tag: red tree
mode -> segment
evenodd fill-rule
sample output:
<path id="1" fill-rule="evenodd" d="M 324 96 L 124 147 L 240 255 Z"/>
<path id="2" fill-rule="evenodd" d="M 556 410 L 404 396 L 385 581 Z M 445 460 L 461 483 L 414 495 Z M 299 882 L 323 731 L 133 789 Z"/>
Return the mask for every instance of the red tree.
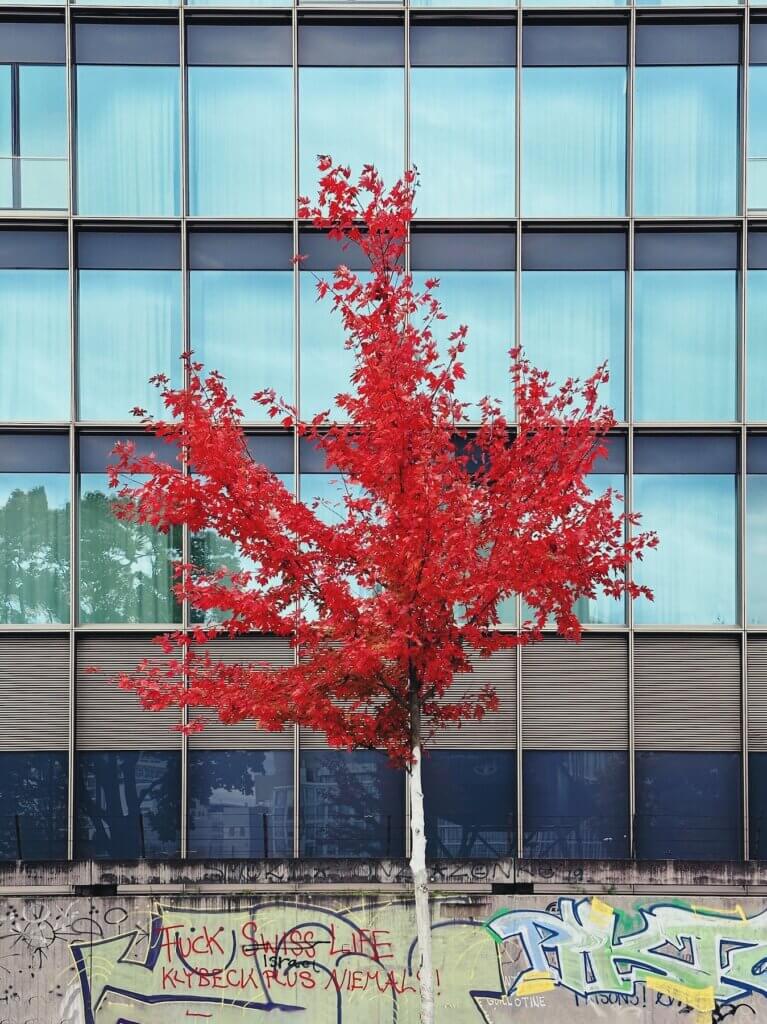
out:
<path id="1" fill-rule="evenodd" d="M 369 282 L 342 265 L 316 288 L 341 316 L 354 364 L 349 390 L 335 399 L 347 423 L 327 427 L 329 412 L 305 423 L 269 389 L 253 396 L 273 418 L 312 441 L 347 484 L 342 513 L 331 525 L 289 493 L 273 474 L 250 458 L 241 425 L 242 413 L 217 372 L 202 376 L 202 366 L 188 358 L 189 384 L 180 390 L 157 378 L 170 417 L 145 426 L 178 449 L 184 466 L 136 456 L 130 444 L 120 445 L 110 475 L 115 486 L 128 475 L 146 474 L 146 480 L 123 483 L 116 514 L 166 530 L 178 523 L 231 540 L 252 569 L 207 573 L 190 564 L 179 568 L 176 596 L 202 612 L 223 612 L 228 635 L 257 631 L 288 637 L 300 654 L 296 667 L 220 663 L 194 648 L 212 634 L 203 628 L 159 639 L 172 662 L 146 662 L 119 680 L 122 687 L 135 689 L 148 709 L 210 707 L 227 723 L 252 719 L 262 729 L 279 730 L 292 723 L 324 731 L 331 746 L 381 749 L 410 772 L 412 867 L 421 958 L 421 1021 L 432 1024 L 434 1007 L 421 771 L 422 748 L 440 728 L 493 713 L 498 699 L 488 686 L 454 697 L 450 690 L 457 673 L 471 673 L 470 651 L 482 656 L 539 638 L 543 626 L 552 619 L 563 636 L 577 641 L 581 630 L 572 606 L 579 597 L 649 593 L 624 577 L 626 565 L 656 539 L 647 533 L 627 538 L 627 516 L 614 512 L 614 495 L 593 496 L 585 479 L 615 418 L 598 404 L 598 386 L 608 378 L 605 366 L 583 383 L 571 379 L 558 387 L 512 349 L 511 367 L 516 399 L 516 432 L 497 402 L 485 398 L 471 416 L 480 427 L 467 430 L 469 408 L 455 397 L 468 328 L 459 325 L 442 353 L 433 332 L 445 316 L 435 295 L 436 279 L 419 292 L 402 268 L 415 197 L 413 173 L 386 191 L 374 168 L 366 167 L 356 184 L 347 170 L 322 157 L 318 203 L 301 200 L 299 214 L 344 243 L 359 246 L 371 263 Z M 536 611 L 517 633 L 497 631 L 499 602 L 517 594 Z"/>

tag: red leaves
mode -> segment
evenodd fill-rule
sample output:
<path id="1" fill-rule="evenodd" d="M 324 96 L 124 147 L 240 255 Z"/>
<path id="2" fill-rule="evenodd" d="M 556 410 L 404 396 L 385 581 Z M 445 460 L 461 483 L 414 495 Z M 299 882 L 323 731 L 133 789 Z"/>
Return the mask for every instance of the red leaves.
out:
<path id="1" fill-rule="evenodd" d="M 504 411 L 491 397 L 480 402 L 480 428 L 468 434 L 464 405 L 454 398 L 455 382 L 466 376 L 461 356 L 469 343 L 465 324 L 451 330 L 446 359 L 439 352 L 430 328 L 447 317 L 434 293 L 440 282 L 433 277 L 419 294 L 402 270 L 414 200 L 415 171 L 387 191 L 374 167 L 365 166 L 358 180 L 323 155 L 317 202 L 301 198 L 298 215 L 366 254 L 372 274 L 364 281 L 345 265 L 317 285 L 318 300 L 331 301 L 342 322 L 355 365 L 349 387 L 336 400 L 350 422 L 326 428 L 328 413 L 300 423 L 293 408 L 267 387 L 252 396 L 269 417 L 311 441 L 344 483 L 331 522 L 322 521 L 328 508 L 298 503 L 271 472 L 251 460 L 241 425 L 242 413 L 218 373 L 204 371 L 185 354 L 190 384 L 179 390 L 157 377 L 169 419 L 147 423 L 175 458 L 137 457 L 131 444 L 117 445 L 110 480 L 141 476 L 122 486 L 120 515 L 168 529 L 176 523 L 211 532 L 234 547 L 242 563 L 207 571 L 193 565 L 179 566 L 175 593 L 202 613 L 222 616 L 229 636 L 254 631 L 287 637 L 300 654 L 299 665 L 225 665 L 196 650 L 216 633 L 200 626 L 191 638 L 179 633 L 158 639 L 165 660 L 146 663 L 119 682 L 138 691 L 146 707 L 210 707 L 227 723 L 250 719 L 273 731 L 294 723 L 324 731 L 333 746 L 383 746 L 395 760 L 409 760 L 412 692 L 427 717 L 430 731 L 495 712 L 498 698 L 488 686 L 451 697 L 455 674 L 471 672 L 468 650 L 484 654 L 537 639 L 545 622 L 553 618 L 562 634 L 577 640 L 581 628 L 572 610 L 577 598 L 603 591 L 616 597 L 647 592 L 624 579 L 625 566 L 657 540 L 641 532 L 626 540 L 626 516 L 614 513 L 612 493 L 594 498 L 584 478 L 604 449 L 599 440 L 615 425 L 612 413 L 598 405 L 599 386 L 607 380 L 607 367 L 599 367 L 588 380 L 553 385 L 548 374 L 529 365 L 518 347 L 511 350 L 518 428 L 513 444 Z M 519 593 L 536 613 L 519 635 L 496 631 L 500 601 Z M 202 724 L 195 718 L 183 731 L 196 731 Z"/>

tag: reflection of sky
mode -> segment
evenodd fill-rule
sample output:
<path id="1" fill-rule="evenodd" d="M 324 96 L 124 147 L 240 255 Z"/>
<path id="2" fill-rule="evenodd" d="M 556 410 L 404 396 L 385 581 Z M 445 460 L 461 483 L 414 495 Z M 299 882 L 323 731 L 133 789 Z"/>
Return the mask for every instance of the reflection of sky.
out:
<path id="1" fill-rule="evenodd" d="M 584 380 L 606 359 L 610 373 L 610 381 L 600 389 L 601 400 L 612 408 L 619 421 L 624 415 L 625 311 L 625 273 L 621 270 L 597 270 L 555 271 L 524 271 L 522 275 L 522 332 L 521 343 L 534 366 L 550 371 L 557 385 L 571 375 Z"/>
<path id="2" fill-rule="evenodd" d="M 645 421 L 676 421 L 732 420 L 736 414 L 736 355 L 738 332 L 738 276 L 735 270 L 642 270 L 635 273 L 634 324 L 634 366 L 635 418 Z"/>
<path id="3" fill-rule="evenodd" d="M 524 67 L 522 74 L 522 214 L 526 216 L 620 216 L 626 212 L 626 69 L 621 67 Z"/>
<path id="4" fill-rule="evenodd" d="M 79 411 L 82 418 L 99 421 L 131 419 L 131 408 L 139 406 L 159 415 L 165 410 L 158 389 L 149 383 L 149 377 L 163 371 L 176 383 L 180 381 L 182 340 L 181 321 L 181 276 L 177 270 L 81 270 L 78 275 L 79 287 L 78 341 L 79 353 Z"/>
<path id="5" fill-rule="evenodd" d="M 748 270 L 748 370 L 746 375 L 748 410 L 748 418 L 755 420 L 767 420 L 767 270 Z"/>
<path id="6" fill-rule="evenodd" d="M 735 477 L 730 475 L 659 475 L 637 475 L 634 480 L 634 506 L 642 515 L 642 528 L 656 530 L 660 539 L 658 548 L 646 552 L 643 561 L 635 563 L 634 579 L 653 588 L 655 599 L 653 603 L 642 597 L 634 602 L 635 621 L 639 624 L 674 624 L 699 625 L 736 623 L 738 619 L 736 607 L 737 490 Z"/>
<path id="7" fill-rule="evenodd" d="M 748 172 L 748 209 L 767 209 L 767 160 L 763 159 L 767 156 L 767 65 L 754 65 L 749 67 L 748 114 L 748 146 L 747 150 L 749 159 Z"/>
<path id="8" fill-rule="evenodd" d="M 22 270 L 2 269 L 0 273 L 0 374 L 0 420 L 64 420 L 69 418 L 69 307 L 67 270 Z"/>
<path id="9" fill-rule="evenodd" d="M 299 72 L 300 194 L 312 196 L 316 193 L 318 177 L 316 155 L 327 154 L 351 167 L 355 177 L 365 164 L 373 164 L 389 185 L 402 176 L 404 165 L 404 69 L 388 67 L 300 67 Z"/>
<path id="10" fill-rule="evenodd" d="M 44 473 L 0 473 L 0 505 L 5 505 L 14 491 L 21 491 L 27 494 L 39 487 L 44 488 L 49 508 L 64 509 L 69 503 L 69 475 L 65 473 L 48 474 Z"/>
<path id="11" fill-rule="evenodd" d="M 456 394 L 461 400 L 475 402 L 486 395 L 503 401 L 506 414 L 511 418 L 513 407 L 509 349 L 514 345 L 514 271 L 419 271 L 414 274 L 414 288 L 423 289 L 425 280 L 431 276 L 439 278 L 440 284 L 433 294 L 441 302 L 448 319 L 431 326 L 440 343 L 442 352 L 446 355 L 448 334 L 462 324 L 468 325 L 467 348 L 460 358 L 466 370 L 466 379 L 457 383 Z M 470 419 L 478 419 L 478 410 L 469 410 Z M 420 326 L 417 318 L 414 326 Z"/>
<path id="12" fill-rule="evenodd" d="M 734 66 L 641 66 L 636 68 L 636 86 L 634 106 L 635 142 L 635 211 L 638 216 L 668 215 L 681 216 L 731 215 L 737 213 L 739 132 L 738 104 L 739 70 Z"/>
<path id="13" fill-rule="evenodd" d="M 748 611 L 748 623 L 767 623 L 767 574 L 762 570 L 767 563 L 767 475 L 750 474 L 747 478 L 747 557 L 746 561 L 748 585 L 747 599 Z"/>
<path id="14" fill-rule="evenodd" d="M 207 370 L 217 369 L 224 375 L 227 385 L 244 410 L 247 420 L 264 419 L 264 411 L 247 403 L 256 390 L 271 387 L 289 402 L 293 402 L 293 276 L 291 271 L 228 271 L 193 271 L 190 275 L 190 317 L 191 347 Z"/>
<path id="15" fill-rule="evenodd" d="M 514 216 L 515 199 L 515 67 L 438 68 L 414 67 L 411 71 L 411 115 L 412 161 L 418 169 L 420 181 L 415 203 L 418 216 L 484 217 Z"/>

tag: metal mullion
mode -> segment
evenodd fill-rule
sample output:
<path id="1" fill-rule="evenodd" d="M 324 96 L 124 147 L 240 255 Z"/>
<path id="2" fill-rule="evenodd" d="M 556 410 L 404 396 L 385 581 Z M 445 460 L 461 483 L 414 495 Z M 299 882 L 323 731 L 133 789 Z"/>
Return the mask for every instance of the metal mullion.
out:
<path id="1" fill-rule="evenodd" d="M 411 77 L 410 52 L 410 13 L 409 0 L 405 0 L 404 23 L 404 109 L 403 113 L 404 141 L 403 151 L 404 157 L 404 170 L 409 170 L 411 166 L 410 154 L 411 150 Z M 404 814 L 404 855 L 409 859 L 411 854 L 412 840 L 410 823 L 411 819 L 410 787 L 408 783 L 407 769 L 403 774 L 402 784 L 404 788 L 403 810 Z M 411 271 L 410 238 L 411 234 L 410 225 L 407 226 L 407 243 L 405 253 L 405 271 L 408 275 Z"/>
<path id="2" fill-rule="evenodd" d="M 523 21 L 521 9 L 517 8 L 516 23 L 515 114 L 515 207 L 514 214 L 515 236 L 514 309 L 514 346 L 521 346 L 521 312 L 522 292 L 521 288 L 522 256 L 521 181 L 522 166 L 521 155 L 522 143 L 521 130 L 522 74 L 522 39 Z M 522 649 L 518 644 L 515 650 L 516 672 L 516 733 L 515 737 L 516 759 L 516 858 L 522 858 L 524 850 L 523 787 L 523 714 L 522 685 Z M 520 631 L 522 614 L 521 598 L 518 593 L 515 598 L 516 632 Z M 517 422 L 516 404 L 513 413 L 513 424 Z"/>
<path id="3" fill-rule="evenodd" d="M 188 171 L 188 150 L 187 81 L 185 51 L 185 17 L 183 7 L 178 12 L 179 43 L 180 141 L 180 186 L 179 190 L 180 212 L 181 329 L 183 350 L 188 351 L 190 347 L 188 262 L 187 255 Z M 188 771 L 189 737 L 185 732 L 181 734 L 180 823 L 180 852 L 182 859 L 188 856 Z M 182 561 L 187 565 L 190 560 L 190 538 L 188 526 L 184 524 L 182 528 Z M 189 602 L 185 597 L 181 606 L 182 629 L 188 632 L 190 624 Z M 181 721 L 185 726 L 189 721 L 189 709 L 186 705 L 181 711 Z M 184 384 L 189 384 L 189 370 L 184 366 Z M 184 474 L 189 474 L 189 466 L 185 460 L 183 467 Z M 188 676 L 185 671 L 183 682 L 188 688 Z"/>
<path id="4" fill-rule="evenodd" d="M 11 66 L 11 162 L 12 180 L 12 206 L 16 209 L 20 209 L 22 205 L 21 200 L 20 136 L 20 100 L 19 77 L 19 64 L 14 62 Z"/>
<path id="5" fill-rule="evenodd" d="M 632 2 L 629 25 L 628 84 L 627 94 L 626 173 L 628 227 L 627 250 L 625 342 L 625 418 L 628 424 L 626 435 L 626 448 L 625 511 L 633 510 L 633 430 L 634 408 L 634 286 L 635 259 L 634 180 L 634 106 L 636 74 L 636 10 Z M 629 857 L 635 858 L 636 831 L 635 827 L 636 807 L 636 740 L 634 651 L 634 619 L 633 600 L 627 596 L 623 599 L 625 619 L 628 630 L 627 637 L 628 767 L 628 795 Z M 632 564 L 626 566 L 626 578 L 632 581 Z M 626 523 L 626 536 L 631 537 L 631 525 Z"/>
<path id="6" fill-rule="evenodd" d="M 749 774 L 748 646 L 746 627 L 748 619 L 748 602 L 747 591 L 748 571 L 746 541 L 747 517 L 747 433 L 745 424 L 747 419 L 747 363 L 748 347 L 747 324 L 748 274 L 748 95 L 750 67 L 750 11 L 746 6 L 743 15 L 743 36 L 740 99 L 740 120 L 739 144 L 741 165 L 740 188 L 741 236 L 739 288 L 738 405 L 741 424 L 738 500 L 739 508 L 738 566 L 739 604 L 741 631 L 740 657 L 741 709 L 742 855 L 744 860 L 750 860 Z"/>
<path id="7" fill-rule="evenodd" d="M 299 193 L 299 83 L 298 50 L 298 0 L 294 0 L 291 15 L 293 92 L 292 114 L 293 118 L 293 180 L 294 188 L 292 226 L 294 255 L 299 253 L 299 225 L 297 213 L 297 200 Z M 294 404 L 300 415 L 300 371 L 301 363 L 300 340 L 300 264 L 294 263 L 293 268 L 293 345 L 294 367 Z M 293 858 L 297 859 L 300 854 L 300 757 L 301 739 L 300 726 L 293 725 Z M 298 432 L 293 428 L 294 488 L 296 499 L 300 501 L 300 469 Z M 294 664 L 299 664 L 299 650 L 294 646 Z"/>

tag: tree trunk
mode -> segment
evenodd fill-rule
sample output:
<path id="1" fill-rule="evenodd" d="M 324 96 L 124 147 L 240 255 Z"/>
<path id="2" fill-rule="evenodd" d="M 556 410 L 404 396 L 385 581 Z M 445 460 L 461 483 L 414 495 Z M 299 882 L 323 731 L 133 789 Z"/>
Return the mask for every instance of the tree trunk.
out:
<path id="1" fill-rule="evenodd" d="M 428 879 L 426 868 L 426 844 L 421 765 L 422 756 L 420 720 L 421 710 L 414 695 L 411 708 L 411 739 L 412 761 L 409 774 L 411 829 L 411 854 L 410 865 L 413 878 L 418 950 L 420 961 L 419 985 L 420 993 L 420 1024 L 434 1024 L 434 976 L 432 960 L 432 942 Z"/>

